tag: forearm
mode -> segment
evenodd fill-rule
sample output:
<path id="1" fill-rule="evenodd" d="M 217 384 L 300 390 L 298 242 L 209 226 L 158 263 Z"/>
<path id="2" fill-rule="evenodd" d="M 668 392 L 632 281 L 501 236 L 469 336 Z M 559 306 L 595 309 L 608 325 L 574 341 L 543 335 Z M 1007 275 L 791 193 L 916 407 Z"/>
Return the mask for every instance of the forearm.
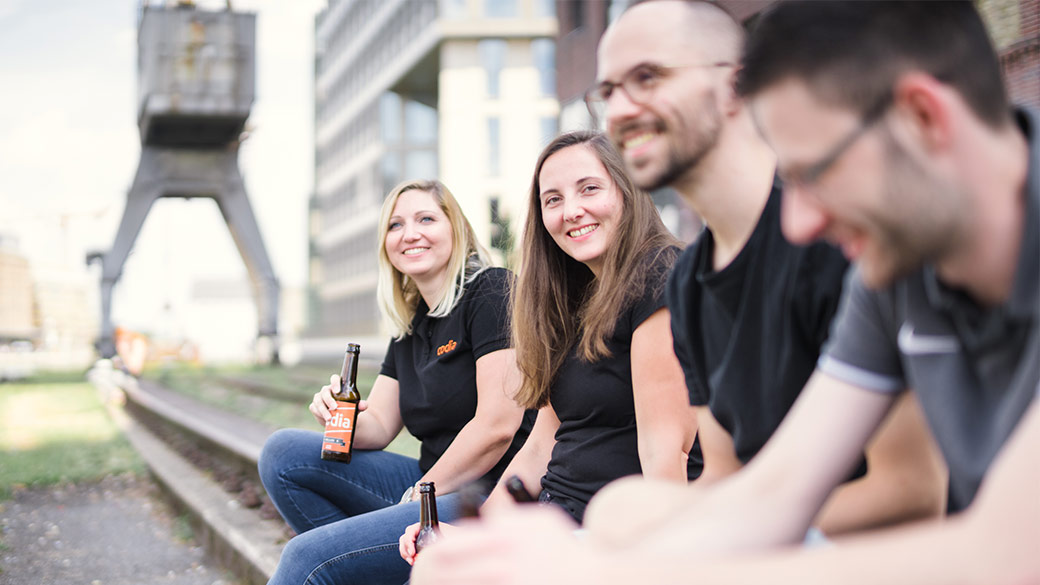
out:
<path id="1" fill-rule="evenodd" d="M 799 542 L 834 488 L 851 472 L 858 455 L 888 409 L 891 397 L 866 392 L 819 375 L 815 375 L 765 447 L 739 472 L 702 490 L 699 498 L 648 541 L 649 545 L 690 555 L 692 551 L 707 556 L 740 552 Z M 814 451 L 805 446 L 827 446 Z"/>
<path id="2" fill-rule="evenodd" d="M 638 449 L 642 473 L 646 478 L 683 482 L 687 482 L 687 469 L 688 453 L 684 446 L 685 437 L 679 432 L 639 433 Z"/>
<path id="3" fill-rule="evenodd" d="M 403 422 L 400 415 L 399 396 L 399 386 L 397 380 L 381 374 L 376 380 L 367 400 L 362 400 L 358 406 L 360 411 L 355 427 L 354 448 L 377 450 L 386 448 L 397 436 L 403 427 Z"/>
<path id="4" fill-rule="evenodd" d="M 514 475 L 519 477 L 524 483 L 527 490 L 537 497 L 541 489 L 541 478 L 545 475 L 549 459 L 551 455 L 551 446 L 541 446 L 530 442 L 530 437 L 528 442 L 517 454 L 502 475 L 502 479 L 506 479 Z M 492 506 L 499 500 L 511 501 L 511 497 L 506 490 L 503 482 L 499 481 L 489 496 L 487 502 Z"/>
<path id="5" fill-rule="evenodd" d="M 610 583 L 625 583 L 624 577 L 638 568 L 643 582 L 697 583 L 701 585 L 721 585 L 774 582 L 795 583 L 802 585 L 875 585 L 882 582 L 888 585 L 993 585 L 1034 583 L 1037 575 L 1025 566 L 1027 554 L 1034 555 L 1036 542 L 1007 543 L 1012 549 L 996 547 L 986 541 L 1003 541 L 997 533 L 982 534 L 968 521 L 950 520 L 946 522 L 937 521 L 837 541 L 833 546 L 806 548 L 800 546 L 776 549 L 761 553 L 698 561 L 696 572 L 691 572 L 688 558 L 675 555 L 663 558 L 649 554 L 641 556 L 638 563 L 626 562 L 624 567 L 608 567 L 608 574 L 617 575 Z"/>
<path id="6" fill-rule="evenodd" d="M 882 527 L 939 516 L 946 510 L 947 470 L 914 395 L 908 391 L 900 398 L 867 448 L 866 452 L 868 471 L 865 476 L 844 484 L 835 490 L 816 520 L 816 524 L 829 535 Z"/>
<path id="7" fill-rule="evenodd" d="M 473 419 L 462 429 L 434 465 L 424 475 L 421 481 L 431 481 L 436 483 L 438 493 L 449 493 L 457 490 L 464 485 L 481 477 L 495 466 L 509 448 L 516 429 L 515 425 L 508 425 L 489 423 Z"/>
<path id="8" fill-rule="evenodd" d="M 401 429 L 400 425 L 395 429 L 388 428 L 385 422 L 368 412 L 360 412 L 356 421 L 353 448 L 369 450 L 382 450 L 397 436 Z"/>
<path id="9" fill-rule="evenodd" d="M 736 453 L 732 437 L 726 429 L 717 421 L 707 405 L 694 406 L 696 414 L 697 428 L 703 464 L 701 473 L 694 483 L 700 486 L 706 486 L 719 481 L 742 469 L 743 465 Z"/>
<path id="10" fill-rule="evenodd" d="M 941 516 L 945 506 L 945 483 L 940 476 L 929 482 L 922 483 L 895 478 L 873 477 L 869 475 L 845 484 L 834 491 L 815 521 L 816 526 L 829 536 L 896 525 L 904 522 L 921 520 Z"/>

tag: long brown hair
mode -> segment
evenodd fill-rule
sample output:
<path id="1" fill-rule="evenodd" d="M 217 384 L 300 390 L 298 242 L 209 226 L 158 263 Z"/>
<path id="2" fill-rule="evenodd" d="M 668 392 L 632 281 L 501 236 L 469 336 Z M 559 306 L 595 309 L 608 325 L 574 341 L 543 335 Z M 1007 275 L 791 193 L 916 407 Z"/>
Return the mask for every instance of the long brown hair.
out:
<path id="1" fill-rule="evenodd" d="M 655 260 L 654 255 L 667 254 L 669 263 L 674 262 L 680 244 L 665 228 L 649 194 L 635 187 L 625 170 L 621 157 L 602 132 L 578 131 L 557 136 L 542 152 L 537 161 L 529 195 L 528 211 L 521 245 L 519 275 L 513 290 L 512 315 L 512 339 L 523 381 L 515 400 L 530 409 L 547 405 L 551 383 L 577 341 L 579 358 L 592 362 L 610 356 L 606 343 L 613 334 L 618 317 L 643 291 L 646 285 L 646 262 Z M 580 145 L 595 153 L 613 181 L 623 203 L 616 234 L 606 252 L 600 277 L 596 278 L 588 267 L 569 256 L 559 248 L 543 225 L 540 198 L 540 174 L 546 159 L 563 149 Z"/>

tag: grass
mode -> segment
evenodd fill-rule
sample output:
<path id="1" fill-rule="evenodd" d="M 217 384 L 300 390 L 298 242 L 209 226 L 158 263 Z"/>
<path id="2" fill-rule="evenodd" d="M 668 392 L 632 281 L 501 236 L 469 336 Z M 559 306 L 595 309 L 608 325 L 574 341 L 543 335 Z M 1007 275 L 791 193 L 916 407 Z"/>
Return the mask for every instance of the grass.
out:
<path id="1" fill-rule="evenodd" d="M 183 543 L 190 543 L 194 542 L 194 531 L 192 527 L 190 516 L 187 514 L 181 514 L 174 519 L 174 524 L 173 535 L 176 540 Z"/>
<path id="2" fill-rule="evenodd" d="M 132 447 L 109 418 L 93 387 L 83 380 L 82 374 L 48 373 L 16 383 L 0 384 L 0 502 L 9 498 L 16 487 L 44 486 L 70 482 L 97 480 L 114 473 L 130 472 L 143 473 L 145 466 Z"/>
<path id="3" fill-rule="evenodd" d="M 235 365 L 221 366 L 198 366 L 189 364 L 171 363 L 158 368 L 145 371 L 144 376 L 156 380 L 168 388 L 189 396 L 206 404 L 231 411 L 278 428 L 297 428 L 311 430 L 321 429 L 307 408 L 313 396 L 328 380 L 330 373 L 338 370 L 338 364 L 325 368 L 311 366 L 291 368 Z M 388 447 L 389 451 L 418 458 L 419 442 L 403 429 Z M 251 394 L 224 382 L 225 378 L 253 381 L 274 390 L 279 398 Z M 375 369 L 361 367 L 357 382 L 363 398 L 367 397 L 378 373 Z"/>

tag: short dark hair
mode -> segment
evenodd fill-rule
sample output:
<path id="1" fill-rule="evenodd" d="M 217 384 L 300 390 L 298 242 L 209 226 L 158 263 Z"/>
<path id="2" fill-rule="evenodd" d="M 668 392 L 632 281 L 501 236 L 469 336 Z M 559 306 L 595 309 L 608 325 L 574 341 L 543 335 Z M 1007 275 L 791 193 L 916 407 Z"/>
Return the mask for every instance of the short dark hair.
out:
<path id="1" fill-rule="evenodd" d="M 1001 76 L 999 62 L 981 18 L 970 1 L 781 1 L 767 9 L 759 18 L 751 32 L 745 47 L 742 69 L 738 77 L 737 90 L 743 97 L 749 97 L 780 81 L 790 78 L 803 80 L 818 98 L 829 103 L 851 108 L 864 115 L 888 97 L 898 76 L 910 70 L 919 70 L 956 89 L 979 118 L 992 127 L 1000 128 L 1010 120 L 1008 100 Z"/>

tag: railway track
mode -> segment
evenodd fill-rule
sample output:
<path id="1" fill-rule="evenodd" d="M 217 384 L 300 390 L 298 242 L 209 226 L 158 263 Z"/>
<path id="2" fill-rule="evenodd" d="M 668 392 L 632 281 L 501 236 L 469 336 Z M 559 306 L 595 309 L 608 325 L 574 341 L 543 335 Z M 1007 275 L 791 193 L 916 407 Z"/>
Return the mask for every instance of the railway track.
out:
<path id="1" fill-rule="evenodd" d="M 256 470 L 257 460 L 264 441 L 275 428 L 202 403 L 168 389 L 153 381 L 133 378 L 100 362 L 87 376 L 105 397 L 110 413 L 148 465 L 150 470 L 178 510 L 188 514 L 199 541 L 219 563 L 250 585 L 266 583 L 276 567 L 282 548 L 290 533 L 267 499 Z M 241 379 L 236 386 L 241 388 L 248 383 Z"/>

